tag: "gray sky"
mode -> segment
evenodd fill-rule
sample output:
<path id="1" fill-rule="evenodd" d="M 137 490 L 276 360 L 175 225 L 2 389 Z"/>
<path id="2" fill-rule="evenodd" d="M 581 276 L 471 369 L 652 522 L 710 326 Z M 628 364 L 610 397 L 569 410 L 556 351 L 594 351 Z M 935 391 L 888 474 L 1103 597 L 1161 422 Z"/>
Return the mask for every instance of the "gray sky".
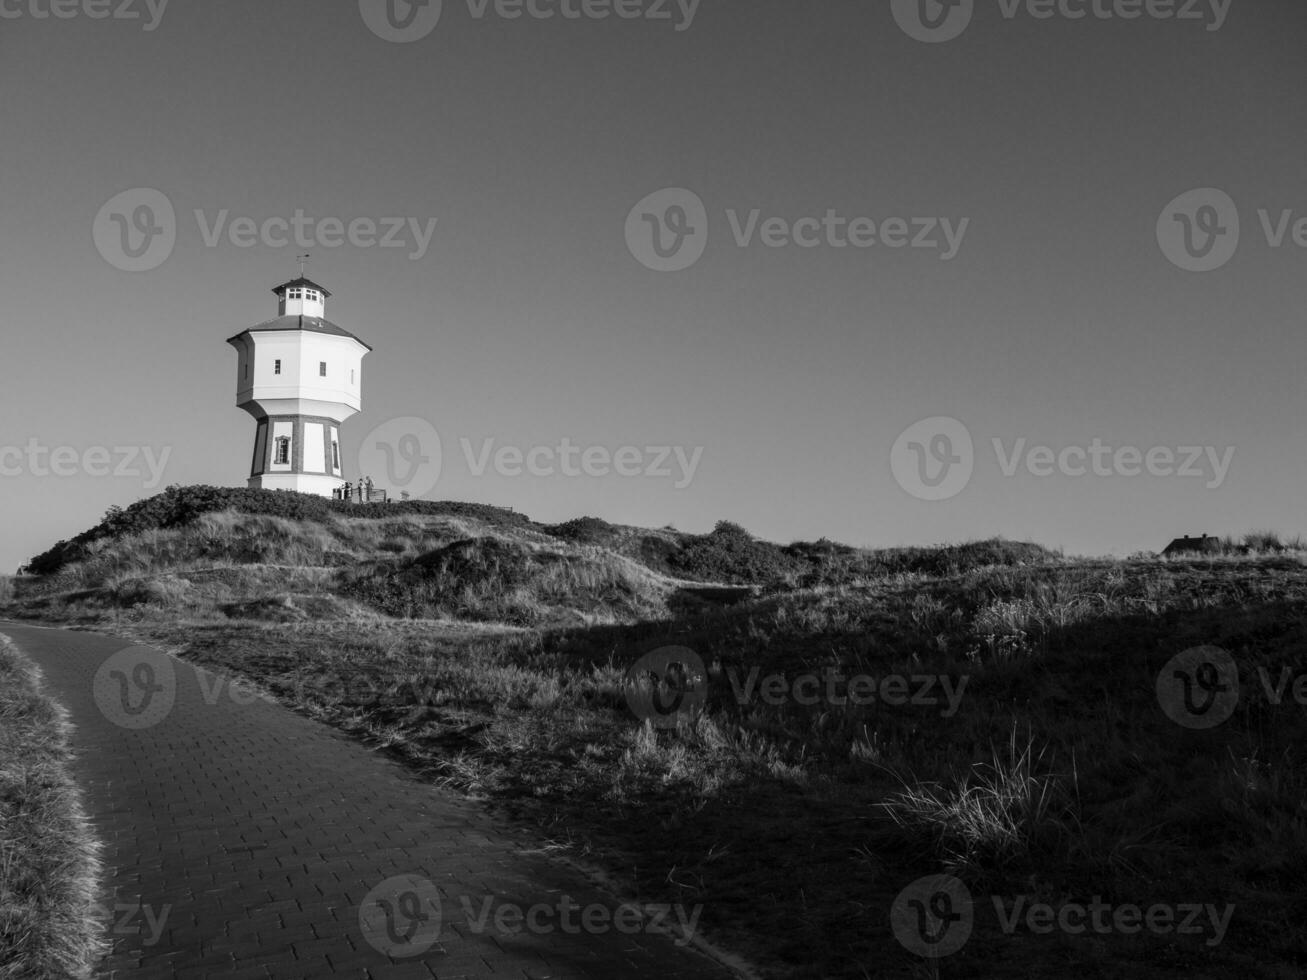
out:
<path id="1" fill-rule="evenodd" d="M 582 515 L 697 531 L 728 518 L 771 540 L 828 537 L 875 546 L 1005 535 L 1097 554 L 1159 547 L 1184 532 L 1303 531 L 1303 274 L 1307 267 L 1307 190 L 1303 182 L 1307 6 L 1294 0 L 1021 3 L 981 0 L 953 12 L 951 40 L 926 42 L 912 2 L 706 0 L 692 10 L 668 3 L 669 18 L 561 17 L 581 0 L 536 0 L 550 20 L 473 0 L 445 0 L 435 27 L 418 40 L 386 41 L 385 0 L 131 3 L 139 19 L 93 18 L 96 0 L 65 0 L 70 17 L 44 17 L 51 0 L 0 0 L 0 318 L 8 351 L 0 396 L 4 570 L 168 483 L 244 485 L 255 425 L 234 407 L 235 355 L 224 339 L 276 313 L 270 287 L 297 274 L 296 253 L 310 251 L 309 275 L 334 291 L 327 315 L 376 347 L 364 364 L 364 411 L 344 426 L 347 464 L 367 438 L 399 444 L 406 417 L 427 418 L 442 439 L 440 479 L 424 496 L 509 505 L 546 521 Z M 157 191 L 175 210 L 175 241 L 156 267 L 124 272 L 105 231 L 137 219 L 138 187 Z M 668 229 L 685 194 L 641 200 L 669 187 L 694 192 L 706 213 L 687 212 L 703 255 L 679 272 L 650 269 L 653 221 Z M 556 448 L 564 441 L 596 450 L 589 473 L 567 476 L 557 456 L 536 455 L 536 474 L 493 463 L 498 448 Z M 399 247 L 335 240 L 352 221 L 405 218 Z M 1188 271 L 1174 252 L 1189 220 L 1194 263 L 1212 239 L 1211 271 Z M 280 236 L 298 210 L 311 219 L 307 250 Z M 60 476 L 27 451 L 74 448 Z M 625 475 L 598 475 L 604 456 L 629 445 Z M 965 425 L 974 459 L 953 429 L 908 427 L 939 416 Z M 621 0 L 634 14 L 660 13 L 658 0 Z M 169 456 L 155 487 L 149 457 Z M 425 7 L 407 36 L 432 26 Z"/>

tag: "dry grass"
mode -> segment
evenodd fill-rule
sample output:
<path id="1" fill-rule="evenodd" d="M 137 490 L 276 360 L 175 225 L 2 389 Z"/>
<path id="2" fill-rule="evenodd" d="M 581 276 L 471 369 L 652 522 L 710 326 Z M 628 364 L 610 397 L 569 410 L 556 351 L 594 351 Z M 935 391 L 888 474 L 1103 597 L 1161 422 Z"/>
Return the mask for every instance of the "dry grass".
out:
<path id="1" fill-rule="evenodd" d="M 1236 922 L 1217 949 L 1174 936 L 1005 935 L 983 917 L 969 946 L 940 967 L 940 976 L 1284 978 L 1307 971 L 1299 884 L 1307 871 L 1306 708 L 1259 695 L 1257 673 L 1307 668 L 1307 569 L 1302 552 L 1271 546 L 1193 558 L 992 562 L 996 547 L 885 555 L 833 550 L 844 571 L 727 608 L 673 607 L 667 594 L 677 583 L 624 553 L 523 528 L 486 527 L 470 517 L 341 518 L 307 528 L 280 519 L 211 514 L 189 528 L 117 540 L 28 599 L 34 615 L 75 617 L 167 644 L 205 666 L 249 679 L 289 704 L 390 752 L 427 777 L 502 808 L 572 854 L 601 864 L 641 900 L 704 904 L 703 926 L 717 942 L 750 952 L 770 978 L 855 978 L 929 975 L 891 936 L 886 915 L 900 887 L 921 876 L 951 870 L 979 895 L 1034 895 L 1049 901 L 1235 903 Z M 810 674 L 932 676 L 967 683 L 955 714 L 930 704 L 773 703 L 738 696 L 738 679 L 753 670 L 791 680 Z M 1212 732 L 1185 731 L 1162 714 L 1153 687 L 1159 670 L 1175 652 L 1205 643 L 1226 647 L 1239 661 L 1246 692 L 1231 720 Z M 693 647 L 708 667 L 707 709 L 696 723 L 670 732 L 639 725 L 625 703 L 625 671 L 646 650 L 671 643 Z M 359 582 L 393 593 L 417 619 L 390 618 L 374 600 L 344 587 Z"/>
<path id="2" fill-rule="evenodd" d="M 21 656 L 7 637 L 0 636 L 0 978 L 7 980 L 47 980 L 60 977 L 90 977 L 93 963 L 104 951 L 95 892 L 100 869 L 97 846 L 90 833 L 77 790 L 67 770 L 70 754 L 67 712 L 40 694 L 40 672 Z"/>
<path id="3" fill-rule="evenodd" d="M 1236 923 L 1217 950 L 1174 937 L 1095 936 L 1091 944 L 1055 935 L 1009 940 L 983 919 L 967 949 L 944 965 L 955 976 L 1181 977 L 1281 977 L 1298 968 L 1307 935 L 1294 917 L 1299 876 L 1307 867 L 1303 709 L 1250 697 L 1217 733 L 1187 733 L 1161 715 L 1151 686 L 1163 662 L 1184 647 L 1212 641 L 1238 652 L 1248 674 L 1307 662 L 1307 571 L 1298 560 L 1225 558 L 1198 562 L 1070 562 L 1050 567 L 887 579 L 864 587 L 803 592 L 673 621 L 546 631 L 424 623 L 307 623 L 292 636 L 267 625 L 213 624 L 188 633 L 149 627 L 187 646 L 186 657 L 255 680 L 289 703 L 392 753 L 427 777 L 498 806 L 580 857 L 600 862 L 645 900 L 703 903 L 711 937 L 752 954 L 772 977 L 912 976 L 918 967 L 889 934 L 885 916 L 898 888 L 924 874 L 951 871 L 981 895 L 1031 894 L 1053 902 L 1104 895 L 1119 903 L 1236 903 Z M 958 714 L 943 718 L 938 707 L 738 702 L 730 677 L 752 667 L 789 677 L 832 666 L 847 674 L 938 674 L 970 680 Z M 625 670 L 645 649 L 671 642 L 693 646 L 709 665 L 708 709 L 695 725 L 675 732 L 639 726 L 623 698 Z"/>

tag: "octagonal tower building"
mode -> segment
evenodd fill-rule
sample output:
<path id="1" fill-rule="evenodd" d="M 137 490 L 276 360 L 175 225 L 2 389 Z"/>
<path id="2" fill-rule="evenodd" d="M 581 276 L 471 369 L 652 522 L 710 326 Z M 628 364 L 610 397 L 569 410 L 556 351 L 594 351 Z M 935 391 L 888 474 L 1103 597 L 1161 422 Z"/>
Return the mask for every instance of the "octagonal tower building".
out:
<path id="1" fill-rule="evenodd" d="M 341 423 L 361 409 L 362 358 L 373 349 L 350 332 L 324 318 L 329 291 L 302 276 L 272 289 L 278 301 L 278 317 L 243 331 L 226 341 L 238 351 L 236 405 L 253 416 L 257 423 L 249 484 L 251 488 L 284 489 L 330 497 L 344 482 L 339 432 Z"/>

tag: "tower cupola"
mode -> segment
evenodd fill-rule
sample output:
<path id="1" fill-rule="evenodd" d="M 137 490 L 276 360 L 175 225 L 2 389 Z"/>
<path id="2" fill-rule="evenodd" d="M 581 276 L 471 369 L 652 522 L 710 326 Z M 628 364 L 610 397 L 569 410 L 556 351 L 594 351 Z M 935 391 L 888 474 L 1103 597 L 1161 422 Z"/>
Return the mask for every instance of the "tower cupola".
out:
<path id="1" fill-rule="evenodd" d="M 278 316 L 303 316 L 321 319 L 325 317 L 325 304 L 331 293 L 323 287 L 302 276 L 272 289 L 278 300 Z"/>

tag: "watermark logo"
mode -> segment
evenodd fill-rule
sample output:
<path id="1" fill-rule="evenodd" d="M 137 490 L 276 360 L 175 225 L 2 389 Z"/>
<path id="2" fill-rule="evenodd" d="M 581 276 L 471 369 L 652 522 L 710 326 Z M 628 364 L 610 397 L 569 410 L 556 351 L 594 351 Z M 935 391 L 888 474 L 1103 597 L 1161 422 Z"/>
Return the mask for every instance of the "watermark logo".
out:
<path id="1" fill-rule="evenodd" d="M 891 470 L 900 487 L 918 499 L 926 501 L 943 501 L 959 495 L 970 482 L 974 470 L 975 454 L 971 434 L 965 425 L 956 419 L 948 417 L 931 417 L 910 425 L 896 440 L 890 454 Z"/>
<path id="2" fill-rule="evenodd" d="M 491 474 L 504 478 L 533 477 L 537 478 L 602 479 L 610 477 L 670 480 L 675 490 L 684 490 L 692 483 L 703 457 L 704 448 L 673 445 L 622 445 L 615 449 L 602 445 L 581 445 L 565 436 L 555 444 L 518 445 L 504 444 L 493 438 L 458 438 L 459 453 L 450 460 L 461 458 L 469 475 L 479 479 Z M 419 498 L 433 491 L 443 472 L 441 436 L 432 424 L 420 418 L 408 417 L 390 421 L 372 431 L 361 445 L 358 458 L 359 476 L 373 476 L 374 482 Z"/>
<path id="3" fill-rule="evenodd" d="M 169 903 L 158 908 L 138 902 L 133 903 L 119 902 L 104 909 L 104 917 L 108 924 L 108 932 L 114 936 L 135 936 L 140 938 L 139 946 L 149 948 L 157 946 L 161 939 L 169 917 L 174 906 Z"/>
<path id="4" fill-rule="evenodd" d="M 1223 942 L 1236 906 L 1195 903 L 1111 904 L 1096 895 L 1088 902 L 1065 901 L 1055 905 L 1019 895 L 1011 899 L 991 894 L 990 898 L 1001 933 L 1012 937 L 1022 928 L 1035 936 L 1059 932 L 1074 937 L 1087 934 L 1128 936 L 1146 932 L 1156 935 L 1206 936 L 1205 945 L 1213 947 Z M 947 874 L 921 878 L 906 887 L 896 898 L 891 909 L 891 927 L 897 939 L 910 953 L 936 960 L 956 953 L 969 941 L 974 929 L 977 910 L 969 890 L 960 880 Z"/>
<path id="5" fill-rule="evenodd" d="M 999 8 L 1004 20 L 1012 20 L 1022 13 L 1032 20 L 1048 21 L 1058 18 L 1073 21 L 1080 21 L 1091 18 L 1101 21 L 1121 20 L 1134 21 L 1143 18 L 1160 21 L 1173 20 L 1180 22 L 1202 22 L 1208 32 L 1219 31 L 1227 19 L 1232 0 L 998 0 Z"/>
<path id="6" fill-rule="evenodd" d="M 1206 490 L 1219 490 L 1229 476 L 1236 448 L 1192 445 L 1142 447 L 1130 445 L 1110 446 L 1097 436 L 1086 445 L 1051 446 L 1031 443 L 1025 436 L 1008 442 L 995 436 L 991 442 L 1000 476 L 1010 479 L 1022 472 L 1036 478 L 1136 478 L 1140 477 L 1202 479 Z M 911 495 L 921 500 L 936 501 L 950 499 L 965 490 L 975 471 L 975 451 L 969 429 L 955 418 L 936 417 L 913 424 L 900 435 L 891 450 L 891 469 L 898 484 Z"/>
<path id="7" fill-rule="evenodd" d="M 732 208 L 724 212 L 734 246 L 744 250 L 759 245 L 769 249 L 798 248 L 806 250 L 824 248 L 837 250 L 883 248 L 894 250 L 907 248 L 936 252 L 941 262 L 953 259 L 959 253 L 971 223 L 969 217 L 956 221 L 946 217 L 890 217 L 848 216 L 831 207 L 820 216 L 810 215 L 793 219 L 767 214 L 760 207 L 743 211 Z M 645 197 L 631 209 L 626 220 L 625 235 L 629 251 L 645 267 L 658 272 L 679 272 L 697 263 L 704 253 L 709 235 L 709 216 L 700 196 L 683 188 L 667 188 Z"/>
<path id="8" fill-rule="evenodd" d="M 634 258 L 650 270 L 662 273 L 682 271 L 697 263 L 704 253 L 708 243 L 709 221 L 705 203 L 696 193 L 683 188 L 666 188 L 646 196 L 631 209 L 626 220 L 625 237 L 628 248 Z"/>
<path id="9" fill-rule="evenodd" d="M 365 704 L 372 708 L 384 707 L 401 708 L 417 711 L 442 699 L 446 692 L 432 677 L 399 678 L 392 675 L 384 678 L 356 672 L 340 673 L 333 671 L 308 671 L 295 677 L 290 683 L 289 692 L 294 702 L 322 702 L 334 704 Z"/>
<path id="10" fill-rule="evenodd" d="M 1241 232 L 1239 211 L 1233 199 L 1223 191 L 1215 188 L 1201 188 L 1186 192 L 1173 200 L 1164 208 L 1158 220 L 1156 229 L 1157 241 L 1164 255 L 1179 268 L 1192 272 L 1209 272 L 1224 266 L 1232 259 L 1238 248 Z"/>
<path id="11" fill-rule="evenodd" d="M 927 43 L 938 43 L 950 41 L 962 34 L 970 24 L 974 13 L 974 0 L 892 0 L 892 13 L 897 23 L 904 32 L 916 40 Z"/>
<path id="12" fill-rule="evenodd" d="M 901 891 L 893 903 L 890 916 L 892 930 L 899 943 L 914 954 L 931 959 L 947 957 L 959 951 L 970 938 L 974 925 L 974 908 L 971 894 L 964 883 L 951 875 L 932 875 L 916 880 Z"/>
<path id="13" fill-rule="evenodd" d="M 567 21 L 640 20 L 651 22 L 674 22 L 674 31 L 685 32 L 693 25 L 701 0 L 465 0 L 470 18 L 478 22 L 492 17 L 499 20 Z M 439 23 L 443 6 L 441 0 L 359 0 L 360 13 L 367 27 L 381 39 L 396 43 L 411 43 L 427 37 Z"/>
<path id="14" fill-rule="evenodd" d="M 466 895 L 460 899 L 469 931 L 479 936 L 493 931 L 497 935 L 510 937 L 523 934 L 548 935 L 560 932 L 567 935 L 602 935 L 614 932 L 626 935 L 636 935 L 642 933 L 673 936 L 676 945 L 684 947 L 692 942 L 703 907 L 699 904 L 688 910 L 682 905 L 653 904 L 642 906 L 624 903 L 615 908 L 599 903 L 580 905 L 564 894 L 555 904 L 537 903 L 525 908 L 517 903 L 497 902 L 491 897 L 482 898 L 479 909 Z"/>
<path id="15" fill-rule="evenodd" d="M 284 249 L 288 247 L 334 249 L 347 245 L 359 249 L 408 249 L 408 259 L 419 262 L 428 253 L 439 219 L 397 216 L 379 217 L 356 217 L 348 220 L 331 216 L 316 218 L 299 207 L 290 216 L 273 216 L 260 219 L 248 216 L 232 217 L 228 208 L 211 214 L 196 208 L 194 214 L 203 243 L 210 248 L 219 247 L 225 238 L 233 247 L 245 249 L 261 246 L 274 249 Z"/>
<path id="16" fill-rule="evenodd" d="M 694 722 L 703 711 L 707 700 L 707 675 L 703 661 L 695 651 L 687 647 L 674 645 L 660 647 L 642 656 L 627 671 L 624 684 L 628 707 L 638 720 L 650 722 L 656 729 L 672 729 Z"/>
<path id="17" fill-rule="evenodd" d="M 117 269 L 128 272 L 143 272 L 158 268 L 171 256 L 177 241 L 177 220 L 173 204 L 165 194 L 153 188 L 134 188 L 115 195 L 100 209 L 93 223 L 93 238 L 96 248 L 104 259 Z"/>
<path id="18" fill-rule="evenodd" d="M 378 38 L 393 43 L 412 43 L 427 37 L 439 23 L 443 8 L 443 0 L 359 0 L 359 7 L 362 18 L 367 26 Z"/>
<path id="19" fill-rule="evenodd" d="M 1221 648 L 1209 645 L 1190 648 L 1173 657 L 1162 669 L 1156 680 L 1156 694 L 1163 712 L 1174 722 L 1189 729 L 1204 730 L 1219 726 L 1231 717 L 1239 701 L 1240 693 L 1238 668 L 1232 656 Z"/>
<path id="20" fill-rule="evenodd" d="M 440 894 L 433 882 L 415 875 L 407 874 L 389 878 L 370 890 L 359 907 L 358 918 L 363 938 L 373 949 L 393 959 L 404 959 L 424 955 L 439 939 L 442 922 Z"/>
<path id="21" fill-rule="evenodd" d="M 526 474 L 540 478 L 564 477 L 569 478 L 585 477 L 599 479 L 614 475 L 623 478 L 671 479 L 675 490 L 683 490 L 690 486 L 702 460 L 704 448 L 665 445 L 621 446 L 614 450 L 602 445 L 581 446 L 565 436 L 557 445 L 538 445 L 527 448 L 509 445 L 498 446 L 495 439 L 483 439 L 479 447 L 467 438 L 460 438 L 460 446 L 469 471 L 473 477 L 483 477 L 490 468 L 500 477 L 515 478 Z"/>
<path id="22" fill-rule="evenodd" d="M 172 658 L 162 652 L 139 644 L 117 652 L 102 662 L 93 679 L 93 696 L 99 710 L 111 722 L 128 730 L 142 730 L 158 724 L 168 716 L 175 702 L 177 691 L 176 671 Z"/>
<path id="23" fill-rule="evenodd" d="M 1235 909 L 1232 903 L 1220 908 L 1213 904 L 1184 903 L 1180 904 L 1156 903 L 1145 907 L 1130 903 L 1114 906 L 1095 895 L 1089 903 L 1067 902 L 1054 906 L 1044 902 L 1032 901 L 1026 896 L 1017 896 L 1007 908 L 999 895 L 992 898 L 1001 931 L 1007 935 L 1014 935 L 1021 924 L 1033 935 L 1047 935 L 1057 931 L 1074 936 L 1092 933 L 1099 935 L 1134 935 L 1144 931 L 1157 935 L 1207 936 L 1205 946 L 1218 946 L 1223 940 Z"/>
<path id="24" fill-rule="evenodd" d="M 357 462 L 359 477 L 373 477 L 374 482 L 414 498 L 422 498 L 434 489 L 441 477 L 443 456 L 440 434 L 429 421 L 416 417 L 401 417 L 384 423 L 372 430 L 360 445 Z"/>
<path id="25" fill-rule="evenodd" d="M 940 716 L 948 719 L 956 714 L 970 678 L 965 674 L 956 679 L 948 675 L 890 674 L 880 677 L 863 674 L 846 675 L 837 668 L 829 667 L 819 673 L 805 673 L 791 679 L 782 674 L 763 675 L 756 665 L 742 678 L 737 668 L 731 667 L 726 672 L 737 703 L 743 707 L 758 702 L 774 706 L 792 703 L 803 706 L 867 706 L 878 703 L 892 708 L 910 704 L 919 707 L 941 707 Z"/>
<path id="26" fill-rule="evenodd" d="M 614 16 L 622 20 L 671 21 L 679 13 L 680 17 L 673 26 L 676 32 L 684 32 L 693 25 L 701 0 L 466 0 L 469 12 L 473 19 L 482 20 L 490 13 L 503 20 L 518 20 L 525 17 L 535 20 L 545 21 L 557 18 L 570 21 L 587 20 L 606 20 Z"/>
<path id="27" fill-rule="evenodd" d="M 1202 188 L 1183 193 L 1164 208 L 1157 222 L 1157 240 L 1164 255 L 1176 266 L 1187 271 L 1201 273 L 1214 271 L 1227 265 L 1245 240 L 1251 240 L 1251 236 L 1244 235 L 1239 209 L 1233 199 L 1223 191 L 1213 188 Z M 1292 208 L 1258 208 L 1257 213 L 1257 228 L 1268 249 L 1278 251 L 1290 246 L 1307 250 L 1307 217 Z"/>
<path id="28" fill-rule="evenodd" d="M 1143 19 L 1203 24 L 1207 32 L 1217 32 L 1225 23 L 1233 0 L 996 0 L 997 11 L 1003 20 L 1010 22 L 1021 16 L 1038 23 L 1058 19 L 1069 21 L 1135 21 Z M 938 43 L 956 39 L 970 25 L 974 11 L 974 0 L 892 0 L 893 17 L 905 34 L 921 42 Z"/>
<path id="29" fill-rule="evenodd" d="M 301 207 L 289 214 L 261 217 L 234 215 L 226 208 L 215 211 L 193 210 L 196 228 L 204 247 L 216 248 L 226 243 L 236 248 L 247 249 L 261 246 L 272 249 L 307 248 L 335 249 L 347 246 L 359 249 L 407 249 L 410 261 L 419 261 L 429 253 L 439 219 L 398 216 L 341 218 L 312 216 Z M 117 194 L 100 209 L 93 223 L 93 240 L 102 257 L 117 269 L 130 272 L 150 271 L 162 265 L 172 254 L 179 238 L 179 220 L 170 197 L 155 189 L 137 188 Z"/>
<path id="30" fill-rule="evenodd" d="M 50 19 L 69 20 L 81 17 L 92 20 L 143 20 L 143 31 L 152 32 L 158 28 L 170 0 L 0 0 L 0 20 L 13 20 L 27 18 L 34 20 L 46 20 Z"/>
<path id="31" fill-rule="evenodd" d="M 1065 446 L 1058 450 L 1046 445 L 1030 445 L 1024 437 L 1015 440 L 1010 447 L 997 437 L 992 442 L 1001 473 L 1006 478 L 1014 477 L 1020 467 L 1036 479 L 1057 476 L 1076 478 L 1089 476 L 1134 478 L 1143 475 L 1164 478 L 1174 477 L 1205 479 L 1205 489 L 1219 489 L 1227 478 L 1235 453 L 1235 447 L 1193 446 L 1111 447 L 1097 437 L 1087 446 Z"/>
<path id="32" fill-rule="evenodd" d="M 81 476 L 97 478 L 140 479 L 145 490 L 160 487 L 173 448 L 165 447 L 157 453 L 154 447 L 122 446 L 109 447 L 95 446 L 80 450 L 70 446 L 48 447 L 32 436 L 25 446 L 0 446 L 0 477 L 11 478 L 27 475 L 42 479 L 51 476 L 58 478 Z"/>

